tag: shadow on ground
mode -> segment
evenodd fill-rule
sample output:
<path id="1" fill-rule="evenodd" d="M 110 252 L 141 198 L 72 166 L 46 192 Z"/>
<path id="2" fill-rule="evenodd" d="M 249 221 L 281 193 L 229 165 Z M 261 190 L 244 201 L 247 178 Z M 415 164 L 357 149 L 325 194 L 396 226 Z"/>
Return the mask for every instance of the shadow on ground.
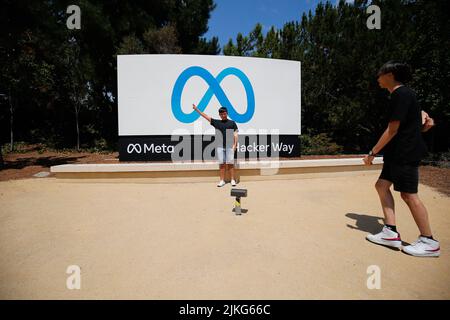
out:
<path id="1" fill-rule="evenodd" d="M 74 163 L 79 159 L 83 158 L 86 156 L 66 157 L 54 157 L 48 156 L 50 157 L 35 157 L 19 158 L 13 161 L 5 161 L 3 169 L 20 169 L 24 168 L 28 166 L 39 166 L 48 167 L 58 165 Z"/>
<path id="2" fill-rule="evenodd" d="M 380 232 L 383 227 L 382 219 L 381 217 L 371 216 L 366 214 L 354 213 L 347 213 L 346 216 L 347 217 L 351 219 L 355 220 L 355 226 L 348 224 L 346 226 L 352 229 L 356 229 L 367 233 L 372 233 L 372 234 Z"/>
<path id="3" fill-rule="evenodd" d="M 348 224 L 347 223 L 347 227 L 365 232 L 371 234 L 375 234 L 381 231 L 384 225 L 383 222 L 383 218 L 375 216 L 371 216 L 366 214 L 356 213 L 347 213 L 345 216 L 351 219 L 355 220 L 355 226 Z M 411 244 L 402 240 L 402 245 L 405 246 Z"/>

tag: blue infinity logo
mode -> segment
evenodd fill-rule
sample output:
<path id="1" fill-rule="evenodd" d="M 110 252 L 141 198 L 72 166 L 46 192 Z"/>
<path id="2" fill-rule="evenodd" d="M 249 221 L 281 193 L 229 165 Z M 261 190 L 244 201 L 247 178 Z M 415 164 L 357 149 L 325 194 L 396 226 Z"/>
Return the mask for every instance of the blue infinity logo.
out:
<path id="1" fill-rule="evenodd" d="M 172 108 L 172 112 L 176 119 L 184 123 L 190 123 L 195 121 L 200 115 L 195 110 L 190 113 L 184 113 L 181 108 L 181 95 L 187 81 L 194 76 L 198 76 L 205 80 L 209 86 L 208 89 L 197 106 L 199 110 L 204 111 L 214 94 L 222 106 L 227 108 L 230 118 L 239 123 L 244 123 L 249 121 L 253 116 L 255 109 L 255 100 L 253 88 L 247 76 L 239 69 L 232 67 L 227 68 L 221 71 L 215 79 L 205 68 L 194 66 L 186 69 L 182 72 L 176 81 L 173 89 L 171 102 Z M 240 79 L 244 87 L 247 98 L 247 109 L 245 113 L 241 114 L 236 111 L 220 86 L 221 81 L 229 75 L 233 75 Z"/>

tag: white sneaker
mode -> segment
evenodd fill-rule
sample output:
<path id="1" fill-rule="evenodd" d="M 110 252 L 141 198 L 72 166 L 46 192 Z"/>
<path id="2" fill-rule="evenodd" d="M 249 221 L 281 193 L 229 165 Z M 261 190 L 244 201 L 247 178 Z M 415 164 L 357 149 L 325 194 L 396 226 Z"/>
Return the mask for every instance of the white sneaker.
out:
<path id="1" fill-rule="evenodd" d="M 391 247 L 400 249 L 402 246 L 402 242 L 400 236 L 400 234 L 389 229 L 388 227 L 384 226 L 381 232 L 377 234 L 371 235 L 373 234 L 366 235 L 366 239 L 374 243 Z"/>
<path id="2" fill-rule="evenodd" d="M 418 240 L 410 245 L 403 248 L 403 251 L 408 254 L 418 257 L 440 257 L 440 245 L 438 241 L 431 239 L 425 237 L 419 236 Z"/>
<path id="3" fill-rule="evenodd" d="M 224 180 L 220 180 L 220 181 L 217 185 L 217 187 L 222 187 L 226 184 Z"/>
<path id="4" fill-rule="evenodd" d="M 231 180 L 231 184 L 233 187 L 237 185 L 236 181 L 233 179 Z"/>

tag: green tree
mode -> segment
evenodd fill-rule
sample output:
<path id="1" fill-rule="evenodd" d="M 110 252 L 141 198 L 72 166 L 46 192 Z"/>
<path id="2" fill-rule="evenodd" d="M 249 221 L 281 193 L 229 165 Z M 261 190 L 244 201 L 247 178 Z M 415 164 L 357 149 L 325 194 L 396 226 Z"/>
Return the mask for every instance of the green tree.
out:
<path id="1" fill-rule="evenodd" d="M 369 30 L 366 26 L 367 13 L 366 9 L 369 4 L 368 0 L 355 0 L 353 4 L 342 0 L 336 6 L 329 2 L 318 4 L 314 12 L 304 13 L 298 21 L 287 22 L 280 30 L 273 28 L 261 38 L 253 36 L 258 33 L 259 25 L 247 36 L 238 33 L 235 45 L 231 38 L 223 50 L 224 55 L 253 56 L 302 61 L 302 131 L 322 143 L 328 141 L 321 138 L 325 134 L 329 140 L 343 146 L 345 152 L 365 152 L 374 144 L 386 125 L 388 93 L 377 86 L 376 73 L 379 67 L 388 60 L 402 60 L 410 64 L 414 71 L 414 78 L 410 86 L 416 91 L 422 107 L 434 117 L 438 124 L 431 136 L 432 150 L 441 151 L 448 150 L 450 145 L 449 91 L 448 87 L 450 71 L 449 18 L 448 20 L 449 2 L 441 0 L 436 1 L 376 0 L 369 2 L 380 6 L 382 13 L 382 30 Z"/>
<path id="2" fill-rule="evenodd" d="M 81 10 L 81 30 L 68 30 L 66 26 L 66 8 L 74 2 L 67 0 L 52 1 L 2 0 L 0 15 L 0 64 L 2 68 L 0 75 L 0 93 L 11 93 L 11 101 L 14 107 L 14 139 L 32 142 L 44 142 L 57 147 L 90 146 L 98 141 L 106 141 L 109 148 L 114 148 L 117 140 L 117 79 L 116 60 L 117 54 L 174 53 L 217 54 L 220 50 L 217 37 L 207 41 L 203 36 L 206 31 L 210 13 L 214 8 L 213 0 L 112 0 L 108 1 L 90 0 L 81 0 L 77 3 Z M 9 127 L 9 109 L 2 106 L 0 118 L 1 142 L 9 140 L 9 133 L 3 129 Z"/>

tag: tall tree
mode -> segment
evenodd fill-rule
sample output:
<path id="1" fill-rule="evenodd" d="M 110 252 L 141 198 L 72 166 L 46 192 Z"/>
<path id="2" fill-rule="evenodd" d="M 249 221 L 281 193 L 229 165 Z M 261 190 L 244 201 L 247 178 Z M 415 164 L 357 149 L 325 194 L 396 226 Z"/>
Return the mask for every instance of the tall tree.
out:
<path id="1" fill-rule="evenodd" d="M 312 136 L 318 136 L 324 133 L 343 146 L 346 152 L 356 152 L 367 151 L 384 128 L 387 111 L 388 93 L 379 88 L 376 79 L 377 69 L 385 62 L 393 59 L 402 60 L 410 64 L 414 71 L 414 79 L 410 85 L 415 89 L 423 108 L 431 113 L 438 123 L 434 133 L 434 143 L 432 149 L 438 151 L 449 150 L 450 144 L 449 89 L 450 63 L 449 12 L 449 2 L 442 0 L 433 1 L 379 0 L 369 1 L 381 8 L 382 16 L 381 30 L 371 30 L 366 27 L 368 0 L 355 0 L 352 4 L 342 0 L 336 6 L 329 2 L 318 4 L 314 12 L 304 13 L 298 21 L 287 22 L 280 30 L 273 28 L 255 44 L 252 40 L 258 32 L 259 25 L 247 36 L 238 33 L 235 44 L 231 38 L 223 50 L 225 55 L 254 56 L 302 61 L 302 132 Z"/>
<path id="2" fill-rule="evenodd" d="M 66 0 L 52 1 L 2 0 L 0 15 L 0 64 L 2 68 L 0 75 L 0 93 L 10 92 L 14 109 L 14 131 L 16 139 L 32 142 L 45 142 L 57 147 L 87 146 L 106 141 L 110 148 L 114 148 L 117 140 L 117 81 L 116 54 L 141 53 L 174 53 L 217 54 L 220 50 L 217 37 L 207 41 L 203 36 L 207 29 L 210 13 L 214 8 L 213 0 L 112 0 L 108 1 L 92 0 L 81 0 L 77 2 L 81 10 L 81 30 L 69 30 L 66 26 L 67 8 L 74 1 Z M 0 128 L 9 128 L 9 109 L 1 107 Z M 1 131 L 0 139 L 4 142 L 9 132 Z"/>

